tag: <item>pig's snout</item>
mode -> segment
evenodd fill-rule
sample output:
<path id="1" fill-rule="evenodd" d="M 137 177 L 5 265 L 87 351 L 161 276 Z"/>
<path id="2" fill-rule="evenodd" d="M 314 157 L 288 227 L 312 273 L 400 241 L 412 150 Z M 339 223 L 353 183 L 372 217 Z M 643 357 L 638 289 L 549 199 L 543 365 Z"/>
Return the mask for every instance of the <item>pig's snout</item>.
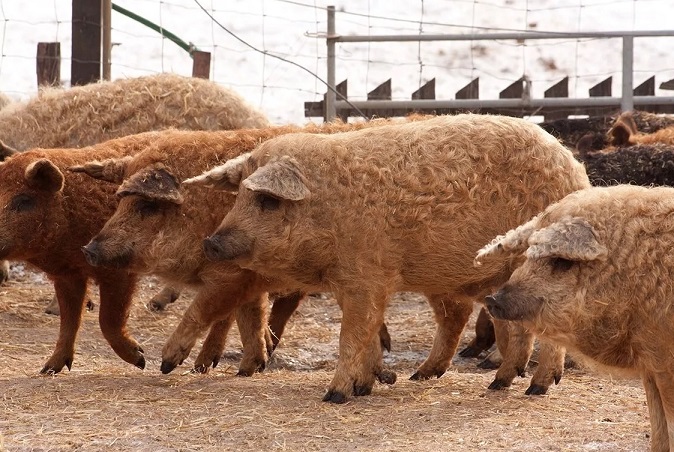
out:
<path id="1" fill-rule="evenodd" d="M 85 246 L 81 248 L 82 251 L 88 264 L 95 267 L 100 266 L 122 269 L 129 266 L 133 255 L 132 244 L 127 243 L 119 249 L 112 248 L 118 252 L 111 252 L 109 243 L 99 237 L 93 239 Z"/>
<path id="2" fill-rule="evenodd" d="M 527 290 L 520 287 L 507 284 L 492 295 L 485 297 L 485 304 L 489 312 L 494 318 L 503 320 L 518 321 L 530 320 L 536 317 L 539 313 L 544 303 L 543 298 L 533 295 Z"/>
<path id="3" fill-rule="evenodd" d="M 203 244 L 204 251 L 207 258 L 212 261 L 232 260 L 249 254 L 251 246 L 251 241 L 246 234 L 237 230 L 225 230 L 214 234 L 204 239 Z"/>
<path id="4" fill-rule="evenodd" d="M 91 240 L 87 245 L 82 247 L 81 249 L 85 256 L 85 258 L 88 264 L 95 267 L 101 265 L 101 253 L 100 246 L 99 242 Z"/>
<path id="5" fill-rule="evenodd" d="M 206 256 L 209 260 L 214 261 L 224 260 L 227 259 L 227 254 L 225 250 L 217 236 L 211 236 L 204 239 L 203 244 L 203 248 Z"/>
<path id="6" fill-rule="evenodd" d="M 502 305 L 503 299 L 503 291 L 501 290 L 493 294 L 485 297 L 485 304 L 489 312 L 494 318 L 499 319 L 508 320 L 505 310 Z"/>

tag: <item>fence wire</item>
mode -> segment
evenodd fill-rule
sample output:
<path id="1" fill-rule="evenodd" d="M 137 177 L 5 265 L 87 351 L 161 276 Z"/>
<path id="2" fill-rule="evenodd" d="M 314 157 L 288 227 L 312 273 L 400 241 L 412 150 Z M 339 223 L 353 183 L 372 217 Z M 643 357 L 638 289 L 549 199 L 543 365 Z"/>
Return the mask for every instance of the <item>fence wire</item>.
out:
<path id="1" fill-rule="evenodd" d="M 467 33 L 532 30 L 542 32 L 639 30 L 667 29 L 674 14 L 674 2 L 663 0 L 417 0 L 362 1 L 300 0 L 272 0 L 200 1 L 212 17 L 245 42 L 264 51 L 260 55 L 222 30 L 193 0 L 115 0 L 118 5 L 156 23 L 212 55 L 210 79 L 234 89 L 263 110 L 275 123 L 304 122 L 303 101 L 320 101 L 327 89 L 311 74 L 268 55 L 283 57 L 325 79 L 327 5 L 336 5 L 338 34 Z M 452 99 L 457 91 L 474 79 L 480 77 L 480 98 L 495 99 L 506 86 L 526 75 L 531 82 L 532 96 L 541 97 L 544 90 L 568 75 L 570 97 L 587 97 L 588 88 L 612 75 L 614 91 L 619 93 L 621 64 L 621 40 L 580 40 L 553 41 L 490 41 L 402 43 L 372 43 L 337 45 L 337 82 L 348 78 L 348 99 L 363 100 L 372 89 L 391 77 L 394 101 L 408 99 L 421 83 L 436 78 L 436 99 Z M 20 101 L 36 94 L 35 57 L 37 42 L 61 42 L 61 79 L 67 86 L 70 80 L 71 36 L 71 0 L 34 0 L 27 2 L 0 0 L 0 91 Z M 155 32 L 124 16 L 112 13 L 112 78 L 130 77 L 168 71 L 190 76 L 193 63 L 187 53 Z M 635 40 L 635 85 L 654 75 L 657 85 L 674 77 L 674 66 L 669 55 L 674 43 L 672 37 Z"/>

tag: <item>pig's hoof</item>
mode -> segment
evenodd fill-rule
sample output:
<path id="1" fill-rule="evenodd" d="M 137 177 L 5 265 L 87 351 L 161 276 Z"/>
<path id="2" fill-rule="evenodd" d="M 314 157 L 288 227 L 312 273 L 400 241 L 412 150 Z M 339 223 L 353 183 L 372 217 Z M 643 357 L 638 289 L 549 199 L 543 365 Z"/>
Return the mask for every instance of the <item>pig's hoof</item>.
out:
<path id="1" fill-rule="evenodd" d="M 415 372 L 415 373 L 411 375 L 409 379 L 413 381 L 415 381 L 424 380 L 428 378 L 422 376 L 419 372 Z"/>
<path id="2" fill-rule="evenodd" d="M 237 374 L 237 375 L 242 376 L 251 376 L 257 372 L 261 373 L 265 370 L 266 366 L 266 361 L 262 359 L 259 359 L 252 362 L 248 361 L 251 364 L 246 364 L 242 363 Z"/>
<path id="3" fill-rule="evenodd" d="M 439 378 L 446 372 L 442 371 L 438 370 L 439 371 L 432 372 L 428 374 L 424 373 L 420 371 L 415 372 L 410 378 L 410 380 L 417 381 L 423 380 L 427 380 L 434 377 Z"/>
<path id="4" fill-rule="evenodd" d="M 508 388 L 510 385 L 510 383 L 504 380 L 496 378 L 488 387 L 488 389 L 493 390 L 502 390 Z"/>
<path id="5" fill-rule="evenodd" d="M 194 373 L 207 373 L 210 367 L 215 368 L 219 363 L 221 357 L 220 353 L 217 353 L 210 359 L 198 357 L 195 362 L 194 367 L 192 371 Z"/>
<path id="6" fill-rule="evenodd" d="M 157 294 L 152 298 L 148 304 L 149 309 L 156 312 L 165 310 L 167 305 L 175 302 L 179 296 L 180 293 L 168 288 L 164 288 L 161 292 Z"/>
<path id="7" fill-rule="evenodd" d="M 355 396 L 366 396 L 371 394 L 372 390 L 372 386 L 366 385 L 358 385 L 354 384 L 353 392 Z"/>
<path id="8" fill-rule="evenodd" d="M 462 350 L 458 353 L 460 357 L 467 358 L 477 358 L 483 350 L 478 347 L 468 346 Z"/>
<path id="9" fill-rule="evenodd" d="M 396 382 L 397 378 L 397 376 L 395 372 L 387 370 L 382 370 L 382 371 L 376 374 L 378 381 L 385 384 L 392 385 Z"/>
<path id="10" fill-rule="evenodd" d="M 487 358 L 479 363 L 477 366 L 478 368 L 488 370 L 494 370 L 499 368 L 500 364 L 494 362 Z"/>
<path id="11" fill-rule="evenodd" d="M 87 300 L 86 309 L 88 311 L 93 311 L 95 308 L 95 303 L 91 300 Z"/>
<path id="12" fill-rule="evenodd" d="M 42 374 L 53 375 L 58 373 L 62 370 L 64 366 L 71 370 L 73 359 L 71 358 L 67 358 L 60 364 L 50 364 L 49 362 L 41 369 L 40 373 Z"/>
<path id="13" fill-rule="evenodd" d="M 142 355 L 141 355 L 135 364 L 135 366 L 142 370 L 145 368 L 146 362 L 145 357 Z M 141 352 L 142 354 L 142 351 Z"/>
<path id="14" fill-rule="evenodd" d="M 555 384 L 556 385 L 558 385 L 560 383 L 562 376 L 562 374 L 557 374 L 553 376 Z"/>
<path id="15" fill-rule="evenodd" d="M 204 374 L 208 373 L 209 369 L 209 366 L 202 364 L 200 365 L 195 365 L 191 371 L 190 372 L 194 374 Z"/>
<path id="16" fill-rule="evenodd" d="M 52 303 L 45 308 L 45 313 L 50 315 L 59 316 L 60 314 L 60 310 L 58 304 L 54 307 Z"/>
<path id="17" fill-rule="evenodd" d="M 548 387 L 536 384 L 531 384 L 525 392 L 525 395 L 545 395 L 547 392 Z"/>
<path id="18" fill-rule="evenodd" d="M 526 377 L 526 372 L 525 368 L 520 367 L 516 367 L 516 371 L 518 376 L 522 378 Z"/>
<path id="19" fill-rule="evenodd" d="M 238 372 L 237 371 L 237 376 L 248 377 L 252 376 L 254 373 L 259 372 L 259 373 L 263 372 L 266 366 L 265 362 L 260 362 L 257 366 L 253 368 L 249 367 L 244 368 L 240 368 Z"/>
<path id="20" fill-rule="evenodd" d="M 168 361 L 162 361 L 160 369 L 163 374 L 167 374 L 174 370 L 177 366 L 173 363 Z"/>
<path id="21" fill-rule="evenodd" d="M 329 390 L 325 395 L 322 400 L 325 402 L 335 403 L 338 404 L 342 404 L 346 402 L 348 397 L 344 394 L 338 391 L 334 390 Z"/>

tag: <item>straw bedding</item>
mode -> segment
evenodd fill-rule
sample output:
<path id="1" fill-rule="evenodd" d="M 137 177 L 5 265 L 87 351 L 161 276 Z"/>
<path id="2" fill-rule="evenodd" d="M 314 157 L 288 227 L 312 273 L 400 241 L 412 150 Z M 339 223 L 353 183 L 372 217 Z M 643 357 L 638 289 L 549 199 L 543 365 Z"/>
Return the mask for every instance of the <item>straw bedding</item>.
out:
<path id="1" fill-rule="evenodd" d="M 649 429 L 645 396 L 637 381 L 615 381 L 577 369 L 568 370 L 560 385 L 550 389 L 548 397 L 524 397 L 528 379 L 517 379 L 510 390 L 495 393 L 486 389 L 494 373 L 476 368 L 477 360 L 456 358 L 449 372 L 439 379 L 420 382 L 406 380 L 430 348 L 434 324 L 426 302 L 414 294 L 401 294 L 391 302 L 386 318 L 393 341 L 393 351 L 385 356 L 386 364 L 398 372 L 399 380 L 394 386 L 376 385 L 372 396 L 354 399 L 341 407 L 319 401 L 334 369 L 337 351 L 340 311 L 329 294 L 312 298 L 295 314 L 268 370 L 249 378 L 235 377 L 241 347 L 235 330 L 230 336 L 225 359 L 207 375 L 190 375 L 191 358 L 169 376 L 159 373 L 161 348 L 191 298 L 190 292 L 162 313 L 149 312 L 144 305 L 159 287 L 153 278 L 144 279 L 128 324 L 149 357 L 146 371 L 137 370 L 116 357 L 103 338 L 97 325 L 96 311 L 85 314 L 73 370 L 51 377 L 37 375 L 43 359 L 50 354 L 59 320 L 42 312 L 52 293 L 51 285 L 39 274 L 14 266 L 9 284 L 0 288 L 0 388 L 0 431 L 6 450 L 157 450 L 422 450 L 630 451 L 647 449 Z M 466 331 L 464 342 L 472 335 L 472 324 Z"/>

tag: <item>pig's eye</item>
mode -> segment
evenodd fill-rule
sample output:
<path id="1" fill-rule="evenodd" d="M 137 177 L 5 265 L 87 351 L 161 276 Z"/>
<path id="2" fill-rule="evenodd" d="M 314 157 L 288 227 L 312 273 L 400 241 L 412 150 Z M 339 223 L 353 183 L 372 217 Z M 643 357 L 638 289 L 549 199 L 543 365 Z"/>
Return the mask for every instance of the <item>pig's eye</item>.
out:
<path id="1" fill-rule="evenodd" d="M 262 211 L 270 211 L 277 210 L 280 205 L 280 200 L 271 196 L 265 194 L 259 193 L 257 196 L 257 201 Z"/>
<path id="2" fill-rule="evenodd" d="M 159 213 L 161 209 L 161 207 L 157 201 L 150 200 L 144 199 L 139 199 L 136 204 L 136 209 L 139 214 L 143 217 L 155 215 Z"/>
<path id="3" fill-rule="evenodd" d="M 553 272 L 565 272 L 569 270 L 574 265 L 574 261 L 562 258 L 557 257 L 550 260 L 550 264 Z"/>
<path id="4" fill-rule="evenodd" d="M 34 198 L 25 194 L 19 194 L 13 198 L 10 202 L 8 206 L 9 209 L 16 212 L 25 212 L 31 210 L 35 207 L 36 203 Z"/>

